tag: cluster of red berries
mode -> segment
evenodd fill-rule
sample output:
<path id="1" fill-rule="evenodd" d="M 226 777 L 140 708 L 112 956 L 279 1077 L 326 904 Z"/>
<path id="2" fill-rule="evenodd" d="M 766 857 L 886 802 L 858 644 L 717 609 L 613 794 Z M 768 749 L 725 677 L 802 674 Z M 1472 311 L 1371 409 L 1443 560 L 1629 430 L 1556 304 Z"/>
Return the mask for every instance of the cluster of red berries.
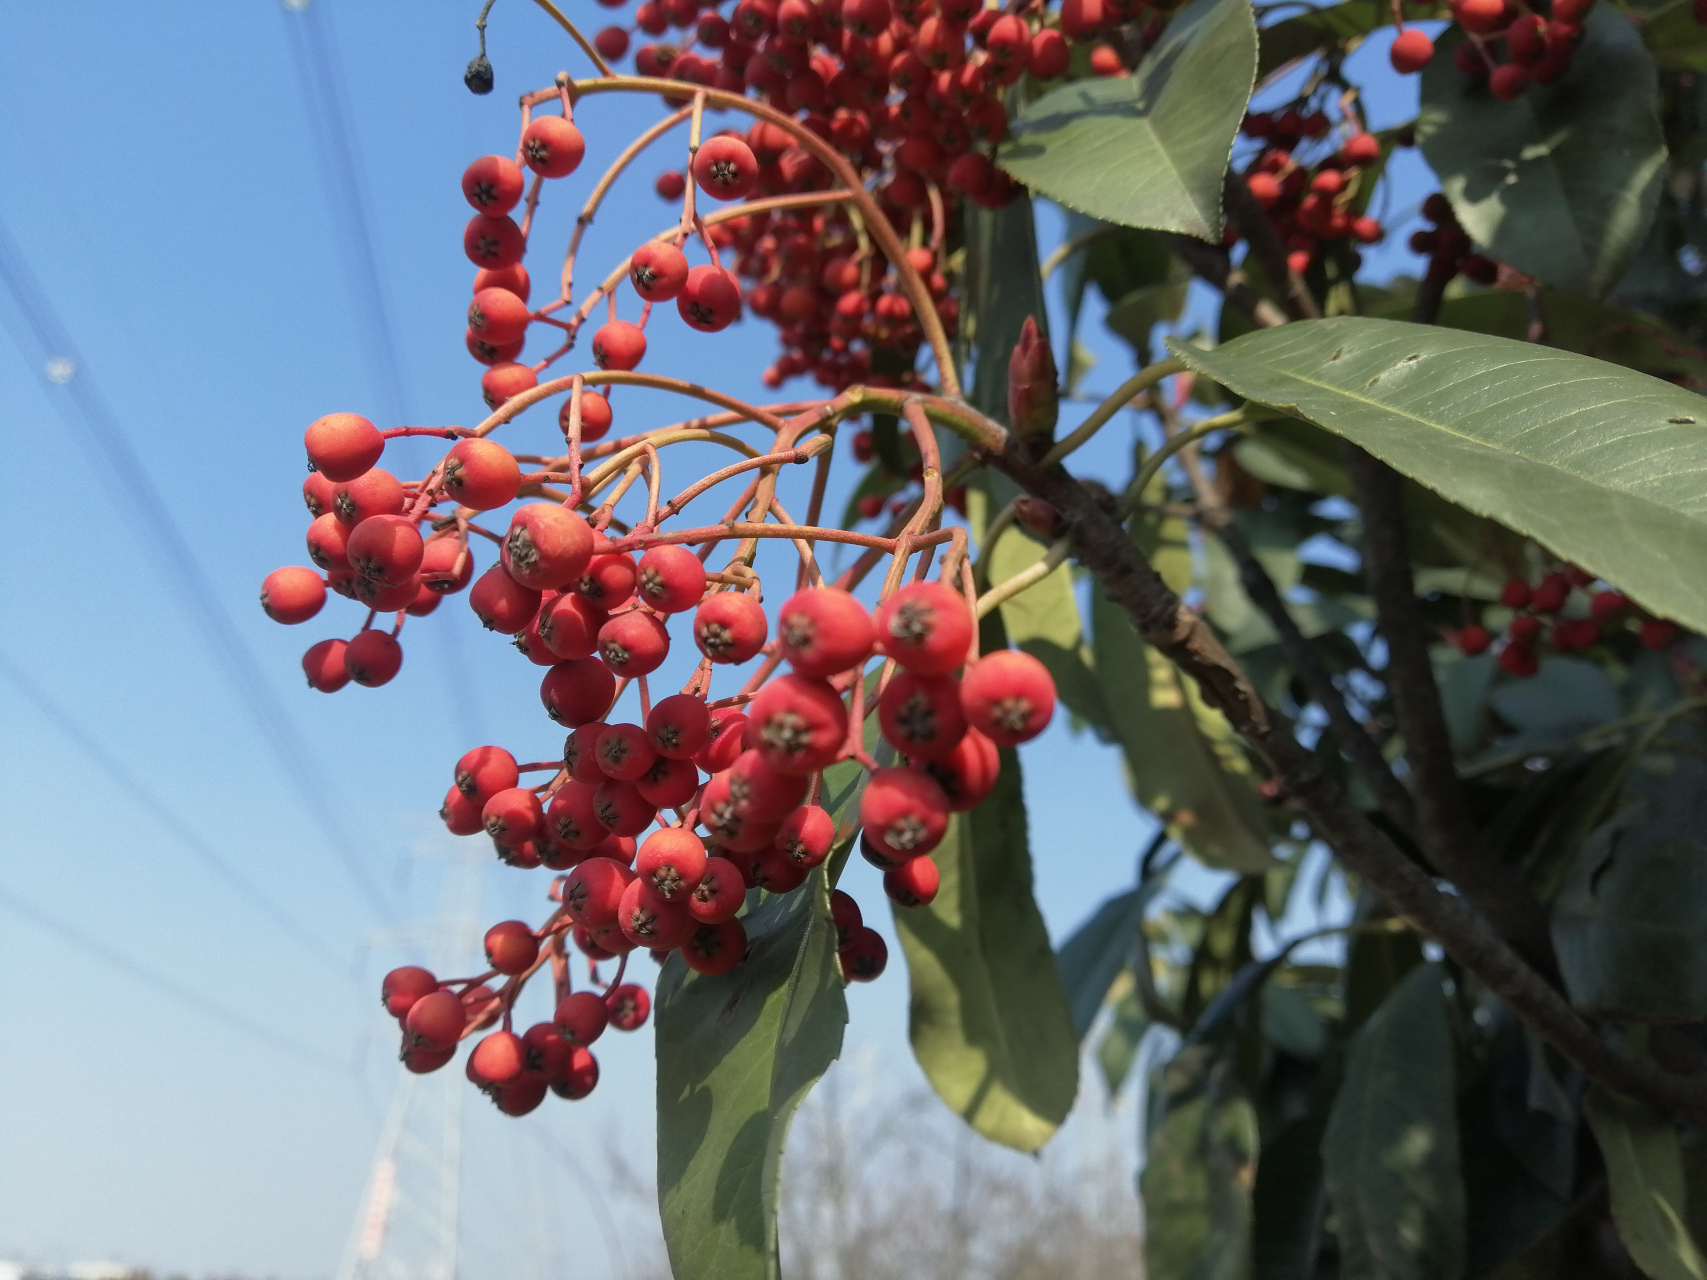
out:
<path id="1" fill-rule="evenodd" d="M 1594 576 L 1574 565 L 1545 574 L 1537 585 L 1515 576 L 1503 585 L 1499 599 L 1500 606 L 1516 611 L 1504 631 L 1497 661 L 1500 670 L 1521 678 L 1535 675 L 1541 669 L 1538 649 L 1544 640 L 1560 654 L 1592 649 L 1616 630 L 1626 630 L 1634 623 L 1641 645 L 1656 652 L 1669 650 L 1682 634 L 1676 623 L 1647 616 L 1625 596 L 1612 588 L 1596 587 Z M 1477 623 L 1449 632 L 1446 638 L 1468 657 L 1488 651 L 1496 641 L 1493 633 Z M 1565 616 L 1574 594 L 1580 592 L 1586 596 L 1586 611 Z"/>
<path id="2" fill-rule="evenodd" d="M 590 1095 L 599 1080 L 599 1066 L 589 1047 L 610 1027 L 627 1032 L 639 1029 L 649 1017 L 650 999 L 644 988 L 617 978 L 598 991 L 570 991 L 568 967 L 560 939 L 534 931 L 523 921 L 511 920 L 492 926 L 483 939 L 489 971 L 476 977 L 444 981 L 417 965 L 393 969 L 383 979 L 381 997 L 387 1012 L 398 1020 L 402 1032 L 401 1061 L 414 1074 L 432 1073 L 449 1063 L 461 1041 L 502 1021 L 503 1027 L 480 1040 L 467 1059 L 466 1076 L 506 1114 L 520 1116 L 538 1107 L 548 1091 L 570 1101 Z M 558 996 L 552 1021 L 534 1024 L 519 1036 L 511 1030 L 511 1004 L 526 978 L 549 960 L 555 972 Z M 501 989 L 492 988 L 491 979 L 507 978 Z"/>
<path id="3" fill-rule="evenodd" d="M 1263 147 L 1244 170 L 1244 179 L 1254 199 L 1265 211 L 1288 250 L 1288 264 L 1295 273 L 1303 274 L 1333 241 L 1370 245 L 1381 240 L 1383 231 L 1377 219 L 1355 212 L 1365 169 L 1381 158 L 1381 142 L 1373 135 L 1360 129 L 1345 136 L 1338 146 L 1313 160 L 1299 158 L 1303 143 L 1327 138 L 1332 126 L 1324 112 L 1290 109 L 1280 112 L 1247 114 L 1241 130 L 1245 137 L 1262 140 Z"/>
<path id="4" fill-rule="evenodd" d="M 1573 51 L 1582 37 L 1582 24 L 1595 0 L 1550 0 L 1550 4 L 1524 0 L 1449 0 L 1451 17 L 1468 37 L 1456 52 L 1454 62 L 1466 76 L 1485 81 L 1492 96 L 1505 102 L 1517 99 L 1533 84 L 1545 86 L 1556 83 L 1570 68 Z M 1423 31 L 1402 26 L 1390 49 L 1391 65 L 1402 74 L 1418 73 L 1433 57 L 1434 43 Z"/>
<path id="5" fill-rule="evenodd" d="M 1497 262 L 1473 251 L 1471 239 L 1458 223 L 1444 193 L 1435 192 L 1426 198 L 1421 207 L 1421 216 L 1432 225 L 1432 229 L 1420 229 L 1410 235 L 1409 246 L 1414 253 L 1429 255 L 1425 278 L 1441 287 L 1460 273 L 1475 284 L 1491 286 L 1499 279 L 1500 266 Z"/>

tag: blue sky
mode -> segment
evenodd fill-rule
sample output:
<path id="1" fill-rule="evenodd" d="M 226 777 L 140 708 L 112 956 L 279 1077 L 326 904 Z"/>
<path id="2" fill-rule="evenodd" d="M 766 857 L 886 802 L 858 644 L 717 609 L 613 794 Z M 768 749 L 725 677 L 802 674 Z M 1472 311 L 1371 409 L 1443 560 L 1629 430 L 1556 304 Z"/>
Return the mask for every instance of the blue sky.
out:
<path id="1" fill-rule="evenodd" d="M 0 1067 L 0 1257 L 52 1263 L 103 1256 L 161 1271 L 319 1277 L 336 1268 L 397 1069 L 375 994 L 383 970 L 419 953 L 398 940 L 433 917 L 447 838 L 433 816 L 457 755 L 482 740 L 549 757 L 562 737 L 537 709 L 537 670 L 475 624 L 461 597 L 405 629 L 406 666 L 391 686 L 324 697 L 302 688 L 296 660 L 310 641 L 359 627 L 356 608 L 338 599 L 302 628 L 271 625 L 254 602 L 266 571 L 302 560 L 301 429 L 322 412 L 350 409 L 384 420 L 397 396 L 375 357 L 373 302 L 353 300 L 348 250 L 356 202 L 329 190 L 286 25 L 306 21 L 263 0 L 249 5 L 9 5 L 0 18 L 0 217 L 76 347 L 76 389 L 48 381 L 26 324 L 10 313 L 0 347 L 0 426 L 11 461 L 9 551 L 0 562 L 0 956 L 9 1044 Z M 472 423 L 484 414 L 461 328 L 471 269 L 460 252 L 460 170 L 475 156 L 514 147 L 514 96 L 579 63 L 558 32 L 520 0 L 497 8 L 489 36 L 499 91 L 477 100 L 461 86 L 475 6 L 443 0 L 315 0 L 347 93 L 349 130 L 410 423 Z M 469 1092 L 465 1196 L 470 1280 L 540 1270 L 553 1252 L 525 1222 L 548 1204 L 569 1229 L 587 1228 L 596 1199 L 548 1151 L 572 1151 L 598 1184 L 610 1144 L 650 1166 L 651 1041 L 648 1032 L 602 1043 L 603 1083 L 590 1101 L 507 1122 Z M 1111 754 L 1056 727 L 1024 753 L 1042 910 L 1058 939 L 1129 878 L 1144 831 Z M 759 399 L 775 340 L 759 321 L 708 338 L 660 314 L 646 365 Z M 542 233 L 560 245 L 592 175 L 655 115 L 656 103 L 605 97 L 579 114 L 589 153 L 579 175 L 547 189 Z M 873 1055 L 898 1090 L 920 1080 L 905 1047 L 905 976 L 899 961 L 882 982 L 850 992 L 849 1051 Z M 586 243 L 587 280 L 673 216 L 649 190 L 661 160 L 618 188 Z M 141 517 L 83 428 L 90 394 L 103 401 L 164 510 Z M 482 920 L 540 916 L 548 877 L 489 865 L 483 876 Z M 166 521 L 180 533 L 210 594 L 187 600 L 159 548 Z M 262 680 L 246 697 L 208 638 L 225 617 Z M 1094 305 L 1084 333 L 1103 360 L 1088 387 L 1110 390 L 1130 358 L 1101 331 Z M 1111 428 L 1082 456 L 1086 470 L 1116 472 L 1128 455 L 1127 428 Z M 691 415 L 639 393 L 618 398 L 619 423 L 660 423 Z M 1382 124 L 1414 111 L 1414 80 L 1378 103 Z M 856 864 L 852 889 L 882 919 L 876 875 Z M 541 415 L 508 438 L 546 448 L 555 424 Z M 416 471 L 429 452 L 393 446 L 386 463 Z M 1425 189 L 1411 172 L 1393 206 L 1412 205 Z M 1045 241 L 1061 220 L 1041 213 Z"/>

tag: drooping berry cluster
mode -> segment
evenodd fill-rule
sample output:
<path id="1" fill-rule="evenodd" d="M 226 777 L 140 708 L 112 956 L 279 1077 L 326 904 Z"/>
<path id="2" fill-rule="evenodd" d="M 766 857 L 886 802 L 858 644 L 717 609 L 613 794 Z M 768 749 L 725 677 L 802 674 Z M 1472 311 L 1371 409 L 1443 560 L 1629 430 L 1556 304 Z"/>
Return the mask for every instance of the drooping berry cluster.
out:
<path id="1" fill-rule="evenodd" d="M 1546 574 L 1534 585 L 1521 576 L 1508 579 L 1500 591 L 1499 606 L 1514 611 L 1501 636 L 1497 662 L 1500 670 L 1517 677 L 1531 677 L 1541 669 L 1538 650 L 1544 641 L 1559 653 L 1591 650 L 1633 630 L 1642 646 L 1660 653 L 1673 647 L 1681 632 L 1673 622 L 1648 616 L 1622 593 L 1598 583 L 1592 574 L 1574 565 L 1567 565 Z M 1496 637 L 1485 625 L 1471 623 L 1448 633 L 1447 639 L 1467 656 L 1479 655 L 1493 647 Z"/>
<path id="2" fill-rule="evenodd" d="M 1375 136 L 1360 129 L 1347 133 L 1337 147 L 1321 146 L 1333 127 L 1324 111 L 1288 109 L 1280 112 L 1248 114 L 1241 133 L 1264 144 L 1244 170 L 1244 180 L 1257 204 L 1264 209 L 1288 252 L 1288 267 L 1302 276 L 1333 242 L 1367 245 L 1379 242 L 1383 233 L 1379 221 L 1358 211 L 1362 185 L 1374 179 L 1365 172 L 1381 159 L 1381 144 Z M 1313 142 L 1318 153 L 1313 160 L 1302 154 Z"/>
<path id="3" fill-rule="evenodd" d="M 1451 17 L 1467 36 L 1453 57 L 1458 70 L 1474 80 L 1485 81 L 1488 91 L 1498 100 L 1513 101 L 1535 85 L 1553 85 L 1569 71 L 1575 46 L 1581 41 L 1583 23 L 1595 0 L 1538 0 L 1534 3 L 1509 0 L 1449 0 Z M 1399 0 L 1394 0 L 1395 23 L 1401 28 L 1390 49 L 1390 62 L 1401 75 L 1419 73 L 1434 57 L 1434 40 L 1417 28 L 1404 28 L 1398 14 Z"/>

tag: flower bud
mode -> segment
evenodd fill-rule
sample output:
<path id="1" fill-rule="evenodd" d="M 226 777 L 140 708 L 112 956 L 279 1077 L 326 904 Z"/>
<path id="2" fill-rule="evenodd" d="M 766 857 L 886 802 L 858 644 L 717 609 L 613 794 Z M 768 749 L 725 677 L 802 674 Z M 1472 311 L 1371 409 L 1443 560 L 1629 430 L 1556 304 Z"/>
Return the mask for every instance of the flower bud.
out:
<path id="1" fill-rule="evenodd" d="M 1058 416 L 1057 370 L 1049 344 L 1040 334 L 1034 319 L 1028 316 L 1022 328 L 1019 340 L 1010 357 L 1008 385 L 1008 413 L 1012 427 L 1020 436 L 1030 438 L 1051 438 Z"/>

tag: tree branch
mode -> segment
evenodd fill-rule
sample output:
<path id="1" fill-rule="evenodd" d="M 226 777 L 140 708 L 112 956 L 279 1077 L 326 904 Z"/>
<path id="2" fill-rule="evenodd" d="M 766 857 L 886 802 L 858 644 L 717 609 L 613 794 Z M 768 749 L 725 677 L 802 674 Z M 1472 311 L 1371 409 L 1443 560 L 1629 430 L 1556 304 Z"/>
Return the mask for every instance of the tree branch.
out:
<path id="1" fill-rule="evenodd" d="M 1030 493 L 1050 503 L 1065 520 L 1079 558 L 1111 598 L 1125 610 L 1144 639 L 1164 653 L 1198 684 L 1205 698 L 1261 754 L 1289 794 L 1347 866 L 1383 895 L 1410 924 L 1435 942 L 1597 1083 L 1698 1119 L 1707 1119 L 1707 1084 L 1622 1057 L 1461 898 L 1444 893 L 1338 790 L 1318 759 L 1291 736 L 1208 627 L 1166 585 L 1117 522 L 1099 508 L 1085 489 L 1059 468 L 1043 470 L 1028 457 L 1021 441 L 1011 437 L 988 460 Z"/>
<path id="2" fill-rule="evenodd" d="M 1288 317 L 1275 304 L 1260 296 L 1248 282 L 1243 273 L 1234 268 L 1224 250 L 1191 237 L 1175 233 L 1158 233 L 1161 239 L 1192 269 L 1193 273 L 1222 292 L 1227 300 L 1259 327 L 1273 327 L 1287 322 Z"/>

